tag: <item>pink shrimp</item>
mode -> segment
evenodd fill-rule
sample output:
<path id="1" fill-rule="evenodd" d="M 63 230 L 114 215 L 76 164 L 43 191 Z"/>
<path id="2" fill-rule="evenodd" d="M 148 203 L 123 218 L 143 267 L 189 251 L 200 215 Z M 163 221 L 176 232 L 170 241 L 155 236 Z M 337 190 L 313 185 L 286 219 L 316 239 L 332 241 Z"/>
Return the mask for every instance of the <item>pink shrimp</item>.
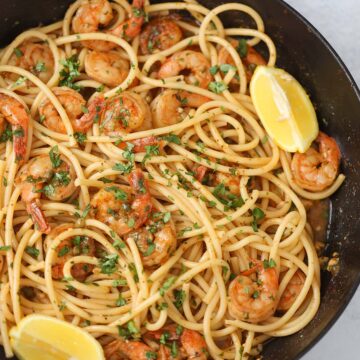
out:
<path id="1" fill-rule="evenodd" d="M 304 153 L 296 153 L 293 157 L 291 164 L 291 168 L 293 173 L 294 182 L 301 187 L 310 191 L 321 191 L 332 185 L 336 178 L 339 167 L 341 155 L 338 145 L 334 139 L 321 132 L 320 132 L 315 142 L 319 147 L 318 151 L 312 147 Z"/>
<path id="2" fill-rule="evenodd" d="M 108 0 L 89 0 L 81 5 L 74 17 L 72 23 L 73 29 L 75 33 L 82 33 L 97 32 L 100 26 L 108 26 L 113 18 L 112 8 Z M 133 0 L 132 8 L 132 12 L 127 20 L 111 29 L 105 30 L 105 32 L 122 38 L 129 41 L 139 34 L 145 18 L 144 5 L 144 0 Z M 87 40 L 82 42 L 84 46 L 97 51 L 109 51 L 118 45 L 114 44 L 115 43 L 99 40 Z"/>
<path id="3" fill-rule="evenodd" d="M 27 111 L 23 105 L 17 100 L 11 96 L 7 95 L 3 93 L 0 93 L 0 115 L 8 121 L 12 125 L 13 135 L 13 143 L 16 161 L 18 161 L 21 166 L 25 160 L 26 152 L 28 136 L 28 130 L 30 119 L 29 115 Z"/>
<path id="4" fill-rule="evenodd" d="M 276 297 L 278 289 L 278 277 L 275 268 L 269 267 L 265 268 L 263 262 L 256 260 L 251 261 L 255 266 L 239 275 L 229 284 L 229 295 L 230 299 L 229 308 L 230 313 L 234 318 L 252 323 L 256 323 L 264 321 L 274 314 L 276 307 Z M 257 280 L 250 278 L 250 275 L 255 272 L 257 273 Z"/>

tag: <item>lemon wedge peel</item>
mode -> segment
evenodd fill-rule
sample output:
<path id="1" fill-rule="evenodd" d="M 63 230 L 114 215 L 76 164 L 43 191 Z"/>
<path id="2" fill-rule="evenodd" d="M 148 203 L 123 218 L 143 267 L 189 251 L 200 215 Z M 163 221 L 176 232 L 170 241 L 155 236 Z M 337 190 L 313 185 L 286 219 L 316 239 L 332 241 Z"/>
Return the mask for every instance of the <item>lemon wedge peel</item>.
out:
<path id="1" fill-rule="evenodd" d="M 47 360 L 103 360 L 105 359 L 102 347 L 99 342 L 88 333 L 82 329 L 74 325 L 55 318 L 43 315 L 34 314 L 28 316 L 21 320 L 19 324 L 10 330 L 10 343 L 15 353 L 20 359 L 27 360 L 36 360 L 40 359 Z"/>
<path id="2" fill-rule="evenodd" d="M 315 110 L 307 94 L 298 81 L 284 70 L 265 66 L 258 66 L 254 74 L 250 84 L 250 92 L 252 100 L 258 115 L 266 131 L 278 146 L 284 150 L 291 152 L 305 152 L 316 138 L 319 130 Z"/>

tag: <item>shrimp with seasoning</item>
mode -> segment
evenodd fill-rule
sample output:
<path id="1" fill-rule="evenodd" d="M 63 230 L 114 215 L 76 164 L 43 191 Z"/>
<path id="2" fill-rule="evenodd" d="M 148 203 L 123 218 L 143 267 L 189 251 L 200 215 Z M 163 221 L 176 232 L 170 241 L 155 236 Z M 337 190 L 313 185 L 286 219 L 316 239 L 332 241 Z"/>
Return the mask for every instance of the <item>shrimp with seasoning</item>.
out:
<path id="1" fill-rule="evenodd" d="M 169 77 L 177 76 L 183 72 L 188 73 L 184 75 L 185 81 L 186 83 L 204 88 L 207 88 L 212 79 L 210 72 L 210 64 L 206 57 L 202 53 L 191 50 L 184 50 L 175 53 L 162 64 L 158 72 L 158 78 L 163 79 Z"/>
<path id="2" fill-rule="evenodd" d="M 306 279 L 304 274 L 301 270 L 297 270 L 293 276 L 290 280 L 281 297 L 280 298 L 277 308 L 277 310 L 282 311 L 287 311 L 293 304 L 299 295 L 304 285 Z"/>
<path id="3" fill-rule="evenodd" d="M 117 136 L 121 136 L 127 133 L 135 131 L 146 130 L 151 128 L 151 114 L 149 106 L 141 96 L 133 92 L 124 92 L 110 99 L 96 99 L 95 112 L 93 105 L 91 109 L 89 105 L 89 112 L 91 112 L 92 116 L 100 115 L 99 124 L 100 131 L 107 135 L 116 137 Z"/>
<path id="4" fill-rule="evenodd" d="M 112 228 L 118 235 L 123 236 L 127 239 L 133 239 L 139 248 L 142 259 L 145 266 L 151 266 L 158 265 L 167 260 L 171 252 L 176 246 L 176 239 L 174 227 L 170 218 L 161 213 L 155 211 L 147 182 L 144 175 L 140 169 L 135 169 L 129 175 L 128 180 L 131 188 L 116 184 L 109 184 L 94 195 L 91 201 L 91 208 L 90 215 L 100 221 Z"/>
<path id="5" fill-rule="evenodd" d="M 294 154 L 291 164 L 291 167 L 295 183 L 302 188 L 311 191 L 321 191 L 331 186 L 334 182 L 338 173 L 341 155 L 340 150 L 335 140 L 322 132 L 319 132 L 318 138 L 314 141 L 315 145 L 318 145 L 318 151 L 313 146 L 304 153 L 298 153 Z"/>
<path id="6" fill-rule="evenodd" d="M 120 54 L 116 51 L 104 52 L 96 51 L 92 51 L 87 53 L 84 64 L 85 64 L 85 71 L 87 75 L 93 79 L 111 87 L 114 87 L 122 83 L 126 78 L 128 74 L 130 66 L 128 61 L 122 58 Z"/>
<path id="7" fill-rule="evenodd" d="M 13 143 L 14 150 L 16 162 L 17 160 L 21 166 L 25 160 L 28 136 L 28 130 L 30 119 L 27 109 L 17 100 L 13 97 L 3 93 L 0 93 L 0 122 L 2 130 L 5 131 L 5 120 L 12 125 Z"/>
<path id="8" fill-rule="evenodd" d="M 110 24 L 113 18 L 113 14 L 111 6 L 108 0 L 88 0 L 81 4 L 72 21 L 72 25 L 74 33 L 83 33 L 96 32 L 99 30 L 100 26 L 105 27 Z M 132 12 L 127 20 L 111 29 L 106 29 L 105 33 L 111 34 L 122 38 L 128 42 L 139 34 L 145 18 L 144 5 L 144 0 L 134 0 L 132 4 Z M 93 50 L 102 51 L 109 51 L 118 46 L 114 43 L 100 40 L 87 40 L 82 42 L 83 46 L 87 47 Z"/>
<path id="9" fill-rule="evenodd" d="M 196 108 L 209 101 L 209 98 L 201 95 L 180 90 L 166 89 L 155 98 L 150 105 L 154 127 L 158 128 L 172 125 L 183 121 L 191 108 Z"/>
<path id="10" fill-rule="evenodd" d="M 201 334 L 196 331 L 183 328 L 174 324 L 164 326 L 161 330 L 147 332 L 144 336 L 146 339 L 159 341 L 162 340 L 158 354 L 159 354 L 158 359 L 162 359 L 167 360 L 174 359 L 203 360 L 208 359 L 206 342 L 205 341 Z M 165 339 L 165 344 L 162 343 Z M 172 351 L 171 353 L 170 347 Z"/>
<path id="11" fill-rule="evenodd" d="M 234 39 L 230 39 L 229 41 L 232 46 L 239 52 L 244 65 L 245 65 L 247 80 L 250 81 L 257 65 L 266 65 L 265 59 L 252 47 L 246 44 L 246 42 L 241 43 Z M 223 47 L 219 50 L 218 59 L 219 65 L 229 64 L 234 66 L 235 62 L 227 50 Z M 234 84 L 238 84 L 240 82 L 234 77 L 231 82 Z M 242 44 L 242 46 L 239 45 Z"/>
<path id="12" fill-rule="evenodd" d="M 92 121 L 86 121 L 86 117 L 83 117 L 86 101 L 79 92 L 67 87 L 54 87 L 52 91 L 66 111 L 72 126 L 75 132 L 86 132 L 92 125 Z M 49 129 L 63 134 L 67 133 L 63 122 L 58 112 L 52 103 L 48 98 L 45 98 L 39 106 L 40 121 Z"/>
<path id="13" fill-rule="evenodd" d="M 43 43 L 26 42 L 16 50 L 14 54 L 13 53 L 9 60 L 9 65 L 17 66 L 29 71 L 39 78 L 42 82 L 47 83 L 53 75 L 54 69 L 54 60 L 53 55 L 50 48 L 47 44 Z M 16 81 L 19 75 L 13 73 L 4 75 L 6 77 Z M 29 84 L 33 84 L 30 81 Z"/>
<path id="14" fill-rule="evenodd" d="M 54 265 L 52 267 L 52 277 L 56 280 L 61 280 L 64 276 L 63 269 L 65 262 L 75 256 L 81 255 L 92 256 L 95 254 L 95 247 L 94 240 L 86 236 L 77 236 L 63 240 L 57 247 L 55 256 L 53 261 Z M 71 274 L 73 278 L 81 282 L 85 281 L 87 277 L 91 274 L 94 267 L 94 264 L 77 263 L 71 266 Z M 47 236 L 47 240 L 51 247 L 52 240 L 61 233 L 66 230 L 73 228 L 74 224 L 62 224 L 53 229 Z"/>
<path id="15" fill-rule="evenodd" d="M 153 354 L 157 355 L 157 353 L 153 351 L 151 347 L 140 341 L 132 341 L 121 339 L 117 339 L 104 346 L 104 352 L 106 360 L 146 360 L 151 359 L 147 354 Z M 157 357 L 153 357 L 153 359 L 157 359 Z"/>
<path id="16" fill-rule="evenodd" d="M 163 17 L 159 17 L 150 20 L 150 21 L 144 28 L 141 32 L 140 37 L 140 48 L 143 55 L 151 54 L 157 51 L 162 51 L 167 49 L 171 47 L 181 41 L 183 36 L 181 29 L 173 20 Z"/>
<path id="17" fill-rule="evenodd" d="M 50 151 L 50 156 L 46 154 L 37 156 L 33 158 L 20 169 L 17 178 L 17 182 L 21 189 L 21 193 L 22 201 L 25 203 L 27 212 L 32 218 L 39 231 L 47 234 L 51 229 L 40 207 L 40 200 L 42 192 L 48 199 L 55 201 L 62 201 L 68 198 L 75 192 L 76 188 L 74 183 L 76 176 L 75 170 L 71 162 L 64 156 L 56 153 L 54 148 Z"/>
<path id="18" fill-rule="evenodd" d="M 279 284 L 278 283 L 278 277 L 275 268 L 269 267 L 265 268 L 264 263 L 257 260 L 253 260 L 253 267 L 239 275 L 230 283 L 228 292 L 230 300 L 229 305 L 229 312 L 232 317 L 244 321 L 252 323 L 258 323 L 267 319 L 273 315 L 277 307 L 276 298 Z M 255 280 L 250 277 L 255 271 L 257 274 L 257 279 Z"/>

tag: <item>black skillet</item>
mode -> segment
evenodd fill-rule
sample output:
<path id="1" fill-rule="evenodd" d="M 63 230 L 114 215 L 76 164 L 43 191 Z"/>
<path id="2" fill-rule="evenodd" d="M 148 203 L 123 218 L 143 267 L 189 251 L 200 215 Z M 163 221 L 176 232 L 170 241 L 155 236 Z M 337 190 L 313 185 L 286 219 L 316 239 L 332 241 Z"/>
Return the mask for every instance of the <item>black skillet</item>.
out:
<path id="1" fill-rule="evenodd" d="M 322 301 L 320 309 L 315 318 L 306 328 L 294 335 L 284 338 L 274 339 L 265 346 L 263 353 L 265 360 L 278 360 L 297 359 L 307 351 L 324 335 L 338 318 L 349 302 L 360 281 L 360 199 L 360 102 L 360 96 L 358 88 L 342 61 L 327 42 L 302 16 L 281 0 L 242 0 L 241 2 L 251 6 L 259 12 L 264 20 L 267 32 L 275 42 L 278 52 L 277 66 L 285 69 L 295 76 L 306 88 L 316 108 L 321 129 L 337 139 L 343 155 L 342 170 L 347 176 L 346 182 L 331 200 L 331 214 L 327 237 L 326 255 L 330 255 L 335 251 L 340 253 L 340 272 L 332 278 L 328 273 L 322 273 Z M 62 18 L 71 0 L 0 0 L 0 46 L 7 44 L 20 32 L 41 23 L 48 24 Z M 225 13 L 223 19 L 227 27 L 234 27 L 246 24 L 247 19 L 238 13 Z M 217 0 L 201 0 L 204 5 L 211 8 L 223 3 Z M 0 360 L 6 358 L 0 352 Z"/>

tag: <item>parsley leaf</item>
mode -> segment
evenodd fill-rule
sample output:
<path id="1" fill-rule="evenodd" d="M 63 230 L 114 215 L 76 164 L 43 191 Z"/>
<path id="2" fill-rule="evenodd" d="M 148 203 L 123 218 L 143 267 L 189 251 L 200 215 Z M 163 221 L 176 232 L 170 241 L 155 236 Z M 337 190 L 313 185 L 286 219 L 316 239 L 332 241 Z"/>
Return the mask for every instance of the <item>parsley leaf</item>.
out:
<path id="1" fill-rule="evenodd" d="M 87 135 L 81 132 L 75 132 L 74 135 L 75 139 L 79 144 L 83 144 L 87 139 Z"/>
<path id="2" fill-rule="evenodd" d="M 58 168 L 62 163 L 63 162 L 60 158 L 59 150 L 57 145 L 50 150 L 49 155 L 52 165 L 53 168 Z"/>
<path id="3" fill-rule="evenodd" d="M 127 199 L 127 193 L 123 190 L 120 188 L 116 186 L 112 186 L 108 187 L 105 187 L 105 191 L 109 192 L 113 192 L 116 200 L 126 201 Z"/>
<path id="4" fill-rule="evenodd" d="M 40 253 L 40 252 L 37 248 L 29 246 L 28 245 L 25 249 L 25 252 L 29 255 L 36 259 L 37 259 Z"/>
<path id="5" fill-rule="evenodd" d="M 238 41 L 238 47 L 237 45 L 236 49 L 240 56 L 242 58 L 246 57 L 248 52 L 248 48 L 247 41 L 244 39 L 242 39 Z"/>
<path id="6" fill-rule="evenodd" d="M 265 213 L 259 208 L 257 207 L 252 210 L 252 212 L 253 220 L 251 224 L 254 231 L 257 232 L 258 232 L 258 221 L 264 218 L 265 217 Z"/>
<path id="7" fill-rule="evenodd" d="M 170 276 L 170 277 L 166 279 L 162 286 L 159 290 L 161 296 L 164 296 L 166 292 L 173 284 L 176 280 L 176 276 Z"/>
<path id="8" fill-rule="evenodd" d="M 66 86 L 75 90 L 80 90 L 80 87 L 74 84 L 75 78 L 80 75 L 79 69 L 80 65 L 80 61 L 78 59 L 77 55 L 72 55 L 71 57 L 61 61 L 63 68 L 60 72 L 60 77 L 59 86 Z"/>
<path id="9" fill-rule="evenodd" d="M 217 94 L 219 94 L 226 90 L 227 90 L 227 85 L 225 83 L 221 82 L 213 81 L 215 82 L 210 82 L 209 86 L 208 84 L 208 89 L 213 92 Z"/>
<path id="10" fill-rule="evenodd" d="M 101 273 L 106 274 L 112 274 L 116 271 L 117 263 L 119 256 L 116 254 L 109 254 L 107 255 L 106 255 L 102 258 L 99 259 L 99 264 L 101 271 Z"/>

